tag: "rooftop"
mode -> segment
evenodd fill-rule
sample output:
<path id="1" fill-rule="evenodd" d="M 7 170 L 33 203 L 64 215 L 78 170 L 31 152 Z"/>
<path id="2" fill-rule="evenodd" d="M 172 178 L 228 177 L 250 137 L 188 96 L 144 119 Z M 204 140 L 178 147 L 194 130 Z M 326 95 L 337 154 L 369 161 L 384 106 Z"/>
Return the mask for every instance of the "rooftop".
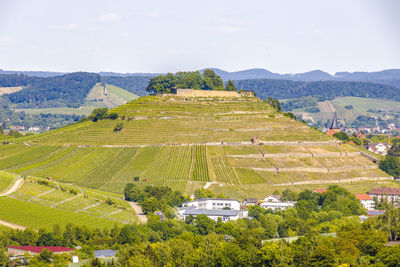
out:
<path id="1" fill-rule="evenodd" d="M 356 194 L 356 198 L 360 200 L 373 200 L 373 198 L 367 194 L 365 193 L 361 193 L 363 194 Z"/>
<path id="2" fill-rule="evenodd" d="M 400 195 L 400 188 L 374 188 L 368 192 L 368 195 Z"/>
<path id="3" fill-rule="evenodd" d="M 107 257 L 114 257 L 116 255 L 116 251 L 111 249 L 107 249 L 103 250 L 96 250 L 95 249 L 94 254 L 96 258 Z"/>
<path id="4" fill-rule="evenodd" d="M 49 251 L 54 253 L 57 252 L 68 252 L 76 250 L 74 249 L 58 246 L 8 246 L 8 248 L 10 248 L 22 250 L 36 253 L 40 253 L 45 249 L 49 250 Z"/>

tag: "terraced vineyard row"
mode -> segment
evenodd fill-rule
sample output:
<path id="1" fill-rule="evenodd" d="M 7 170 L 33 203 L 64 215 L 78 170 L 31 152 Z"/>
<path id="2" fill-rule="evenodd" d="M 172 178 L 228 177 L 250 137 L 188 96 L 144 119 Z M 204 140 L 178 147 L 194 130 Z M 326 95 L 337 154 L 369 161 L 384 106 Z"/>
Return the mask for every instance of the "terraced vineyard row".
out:
<path id="1" fill-rule="evenodd" d="M 222 183 L 231 184 L 237 184 L 238 180 L 235 173 L 233 168 L 228 165 L 225 158 L 212 158 L 212 162 L 214 166 L 214 170 L 217 177 L 217 181 Z"/>
<path id="2" fill-rule="evenodd" d="M 206 146 L 194 146 L 192 152 L 193 163 L 192 172 L 192 179 L 195 181 L 205 181 L 203 182 L 209 181 L 209 177 L 208 170 L 206 155 Z"/>

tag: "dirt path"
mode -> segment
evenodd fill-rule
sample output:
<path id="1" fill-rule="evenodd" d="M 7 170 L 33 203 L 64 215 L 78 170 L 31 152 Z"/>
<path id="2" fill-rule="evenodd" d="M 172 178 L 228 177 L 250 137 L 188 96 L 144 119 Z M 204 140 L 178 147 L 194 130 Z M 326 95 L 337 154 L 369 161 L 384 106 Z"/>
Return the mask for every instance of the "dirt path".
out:
<path id="1" fill-rule="evenodd" d="M 132 202 L 128 202 L 134 210 L 138 217 L 140 222 L 143 224 L 147 222 L 148 218 L 147 220 L 146 214 L 145 216 L 144 214 L 141 207 L 137 204 L 139 203 Z"/>
<path id="2" fill-rule="evenodd" d="M 0 193 L 0 197 L 3 196 L 5 196 L 13 193 L 14 192 L 23 184 L 24 180 L 23 178 L 19 178 L 12 186 L 11 188 L 10 188 L 5 192 L 1 194 Z"/>
<path id="3" fill-rule="evenodd" d="M 12 228 L 13 229 L 21 230 L 25 230 L 26 228 L 26 227 L 11 223 L 1 220 L 0 221 L 0 225 L 1 225 Z"/>

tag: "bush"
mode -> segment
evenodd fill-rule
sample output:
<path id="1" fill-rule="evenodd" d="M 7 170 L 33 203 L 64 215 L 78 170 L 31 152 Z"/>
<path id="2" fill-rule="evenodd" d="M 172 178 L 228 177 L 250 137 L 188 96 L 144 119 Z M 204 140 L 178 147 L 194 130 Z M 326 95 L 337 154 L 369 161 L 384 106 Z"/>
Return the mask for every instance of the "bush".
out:
<path id="1" fill-rule="evenodd" d="M 108 114 L 107 118 L 110 119 L 114 120 L 118 118 L 118 114 L 116 113 L 112 113 Z"/>
<path id="2" fill-rule="evenodd" d="M 120 131 L 124 128 L 124 124 L 122 122 L 118 122 L 120 123 L 117 123 L 114 127 L 113 131 L 115 132 Z"/>
<path id="3" fill-rule="evenodd" d="M 349 139 L 348 135 L 344 132 L 338 132 L 332 135 L 334 136 L 334 137 L 340 140 L 344 141 L 348 141 Z"/>

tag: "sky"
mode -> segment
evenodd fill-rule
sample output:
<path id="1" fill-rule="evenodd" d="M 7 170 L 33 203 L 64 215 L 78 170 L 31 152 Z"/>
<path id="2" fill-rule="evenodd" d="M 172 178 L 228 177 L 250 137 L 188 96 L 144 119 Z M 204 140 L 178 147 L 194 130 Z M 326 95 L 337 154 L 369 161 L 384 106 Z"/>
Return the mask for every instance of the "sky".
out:
<path id="1" fill-rule="evenodd" d="M 0 70 L 33 70 L 69 72 L 76 71 L 109 71 L 126 73 L 143 72 L 170 72 L 195 70 L 211 67 L 232 71 L 254 68 L 263 68 L 278 73 L 298 73 L 319 69 L 333 74 L 339 71 L 374 71 L 400 67 L 400 0 L 281 0 L 277 1 L 261 0 L 200 0 L 151 0 L 147 1 L 93 0 L 0 0 Z"/>

